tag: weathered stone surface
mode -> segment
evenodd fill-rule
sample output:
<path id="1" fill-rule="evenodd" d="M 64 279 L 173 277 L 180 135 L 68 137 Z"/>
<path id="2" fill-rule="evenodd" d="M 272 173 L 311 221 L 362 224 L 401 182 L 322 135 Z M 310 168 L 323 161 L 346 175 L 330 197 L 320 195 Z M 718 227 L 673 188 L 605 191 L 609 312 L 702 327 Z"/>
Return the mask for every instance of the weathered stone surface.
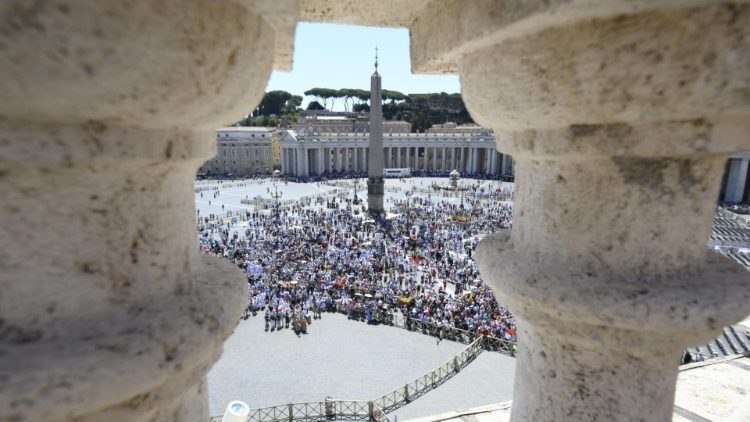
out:
<path id="1" fill-rule="evenodd" d="M 523 129 L 553 129 L 572 124 L 602 124 L 703 119 L 730 119 L 745 115 L 750 98 L 750 33 L 750 6 L 718 5 L 713 7 L 694 9 L 654 11 L 632 15 L 588 20 L 573 26 L 546 29 L 529 36 L 512 39 L 472 53 L 461 62 L 461 81 L 468 108 L 479 122 L 499 130 L 512 131 Z"/>
<path id="2" fill-rule="evenodd" d="M 726 157 L 733 152 L 750 148 L 747 122 L 750 115 L 748 44 L 750 7 L 718 4 L 691 8 L 692 4 L 679 8 L 643 10 L 633 14 L 579 20 L 511 37 L 466 54 L 458 65 L 467 106 L 478 121 L 495 129 L 499 150 L 513 154 L 517 164 L 513 231 L 485 238 L 477 252 L 481 274 L 498 290 L 498 296 L 519 319 L 519 354 L 512 415 L 513 421 L 568 420 L 667 420 L 671 417 L 677 368 L 681 349 L 713 338 L 723 326 L 741 319 L 750 312 L 750 276 L 740 265 L 705 250 Z"/>
<path id="3" fill-rule="evenodd" d="M 235 118 L 260 99 L 273 62 L 274 31 L 262 16 L 234 2 L 137 1 L 125 3 L 91 2 L 32 3 L 15 1 L 0 5 L 0 88 L 4 92 L 0 110 L 0 227 L 0 394 L 0 420 L 206 420 L 205 374 L 221 352 L 222 341 L 231 333 L 244 302 L 245 287 L 241 272 L 227 263 L 198 255 L 194 223 L 193 182 L 198 166 L 215 153 L 214 127 Z"/>
<path id="4" fill-rule="evenodd" d="M 416 14 L 423 12 L 425 8 L 430 6 L 430 0 L 300 0 L 300 21 L 337 23 L 389 27 L 408 27 Z"/>
<path id="5" fill-rule="evenodd" d="M 294 23 L 299 20 L 411 27 L 413 68 L 419 72 L 460 72 L 465 101 L 475 120 L 496 130 L 500 149 L 517 157 L 517 212 L 511 237 L 490 236 L 479 249 L 481 269 L 522 322 L 513 420 L 667 420 L 672 403 L 679 350 L 694 339 L 710 339 L 721 326 L 747 314 L 749 276 L 721 259 L 707 258 L 704 249 L 724 156 L 750 147 L 747 136 L 750 107 L 750 11 L 745 1 L 673 0 L 600 1 L 318 0 L 70 2 L 28 2 L 13 0 L 0 5 L 0 196 L 10 199 L 0 206 L 0 420 L 205 420 L 204 375 L 216 357 L 243 301 L 242 277 L 229 266 L 199 258 L 194 238 L 191 180 L 200 163 L 214 154 L 214 138 L 208 131 L 235 119 L 260 99 L 272 67 L 289 69 Z"/>

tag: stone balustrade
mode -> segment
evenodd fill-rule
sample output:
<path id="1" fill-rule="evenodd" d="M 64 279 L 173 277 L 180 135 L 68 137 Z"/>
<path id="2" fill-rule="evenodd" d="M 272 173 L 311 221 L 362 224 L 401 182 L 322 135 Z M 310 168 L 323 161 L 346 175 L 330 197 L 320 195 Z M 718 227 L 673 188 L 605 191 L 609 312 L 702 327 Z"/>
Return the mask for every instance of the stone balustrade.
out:
<path id="1" fill-rule="evenodd" d="M 239 116 L 260 99 L 272 68 L 290 69 L 294 26 L 298 20 L 410 27 L 412 64 L 416 72 L 458 72 L 466 105 L 478 123 L 495 131 L 498 149 L 517 160 L 514 230 L 487 238 L 478 249 L 480 270 L 521 323 L 512 419 L 516 421 L 670 420 L 679 353 L 683 348 L 713 338 L 721 328 L 749 314 L 750 291 L 747 272 L 733 262 L 704 250 L 726 157 L 750 147 L 750 8 L 746 3 L 703 0 L 569 1 L 358 0 L 138 1 L 129 2 L 61 1 L 56 3 L 9 0 L 0 7 L 0 91 L 0 239 L 0 420 L 126 420 L 130 421 L 207 420 L 205 376 L 233 328 L 245 297 L 242 275 L 227 264 L 199 256 L 195 238 L 192 180 L 199 165 L 215 154 L 214 129 Z"/>

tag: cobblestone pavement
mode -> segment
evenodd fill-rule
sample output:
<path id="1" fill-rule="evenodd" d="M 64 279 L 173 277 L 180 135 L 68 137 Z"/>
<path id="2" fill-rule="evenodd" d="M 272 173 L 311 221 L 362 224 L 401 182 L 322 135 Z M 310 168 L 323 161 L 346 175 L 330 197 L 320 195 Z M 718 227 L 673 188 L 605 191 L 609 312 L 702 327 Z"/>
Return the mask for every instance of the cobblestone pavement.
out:
<path id="1" fill-rule="evenodd" d="M 435 338 L 389 326 L 369 326 L 365 323 L 349 321 L 344 315 L 325 313 L 322 320 L 314 320 L 309 329 L 309 334 L 298 337 L 289 329 L 271 333 L 263 332 L 263 319 L 259 316 L 241 322 L 234 333 L 224 345 L 224 354 L 208 375 L 210 411 L 212 415 L 220 415 L 229 401 L 237 399 L 245 401 L 252 407 L 262 407 L 292 402 L 321 401 L 327 396 L 339 399 L 369 400 L 390 391 L 435 368 L 463 349 L 466 345 L 445 341 L 438 343 Z M 512 399 L 512 390 L 515 360 L 497 353 L 485 352 L 458 374 L 441 386 L 394 413 L 399 419 L 412 418 L 463 408 L 473 407 Z"/>

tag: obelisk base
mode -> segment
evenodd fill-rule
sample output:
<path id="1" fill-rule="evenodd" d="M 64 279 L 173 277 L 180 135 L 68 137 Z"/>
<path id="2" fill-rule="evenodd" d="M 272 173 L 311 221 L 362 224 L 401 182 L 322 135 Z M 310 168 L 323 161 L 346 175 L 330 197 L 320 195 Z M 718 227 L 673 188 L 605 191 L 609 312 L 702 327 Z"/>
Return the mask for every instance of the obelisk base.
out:
<path id="1" fill-rule="evenodd" d="M 382 216 L 384 213 L 384 184 L 383 177 L 369 177 L 367 185 L 368 187 L 368 210 L 371 215 L 376 216 Z"/>

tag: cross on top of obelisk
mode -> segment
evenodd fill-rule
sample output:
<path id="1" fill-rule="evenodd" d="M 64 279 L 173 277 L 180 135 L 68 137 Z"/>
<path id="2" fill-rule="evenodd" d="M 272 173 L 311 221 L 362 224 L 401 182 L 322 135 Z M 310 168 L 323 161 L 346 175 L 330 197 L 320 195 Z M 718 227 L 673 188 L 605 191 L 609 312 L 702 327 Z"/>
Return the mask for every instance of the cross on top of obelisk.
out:
<path id="1" fill-rule="evenodd" d="M 376 45 L 375 50 L 375 73 L 377 73 L 378 63 L 378 48 Z"/>

